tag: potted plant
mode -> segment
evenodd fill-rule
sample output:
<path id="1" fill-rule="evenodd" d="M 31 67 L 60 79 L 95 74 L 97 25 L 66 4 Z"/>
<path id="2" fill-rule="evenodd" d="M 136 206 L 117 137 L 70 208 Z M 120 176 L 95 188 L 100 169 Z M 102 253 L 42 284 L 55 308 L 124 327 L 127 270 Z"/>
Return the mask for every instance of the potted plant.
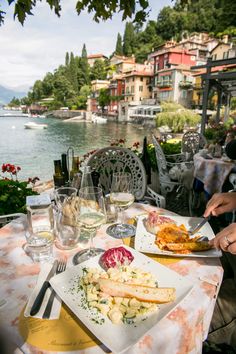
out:
<path id="1" fill-rule="evenodd" d="M 2 165 L 2 171 L 3 175 L 0 178 L 0 215 L 5 215 L 15 213 L 26 213 L 26 197 L 30 195 L 35 195 L 39 193 L 33 191 L 33 187 L 35 182 L 40 179 L 38 177 L 32 178 L 34 179 L 29 178 L 28 181 L 18 181 L 17 175 L 21 168 L 12 164 L 7 163 Z"/>

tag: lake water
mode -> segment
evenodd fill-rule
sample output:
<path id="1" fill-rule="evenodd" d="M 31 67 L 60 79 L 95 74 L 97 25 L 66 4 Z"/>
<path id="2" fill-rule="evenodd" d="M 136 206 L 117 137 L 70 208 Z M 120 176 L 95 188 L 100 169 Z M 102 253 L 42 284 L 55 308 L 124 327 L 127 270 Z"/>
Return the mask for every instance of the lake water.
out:
<path id="1" fill-rule="evenodd" d="M 127 124 L 119 124 L 114 122 L 110 122 L 105 124 L 97 124 L 82 122 L 63 122 L 62 120 L 50 118 L 31 118 L 19 116 L 12 117 L 8 116 L 1 116 L 7 111 L 0 111 L 0 167 L 5 163 L 12 163 L 22 168 L 18 176 L 20 180 L 25 178 L 38 176 L 43 181 L 51 179 L 53 174 L 53 160 L 60 159 L 61 154 L 67 151 L 68 147 L 73 147 L 76 155 L 82 156 L 85 153 L 94 149 L 109 146 L 111 141 L 122 138 L 127 140 L 126 147 L 131 146 L 134 142 L 138 141 L 142 144 L 143 137 L 150 134 L 150 129 L 135 125 Z M 40 130 L 25 129 L 24 124 L 30 121 L 34 121 L 38 123 L 47 123 L 49 128 Z"/>

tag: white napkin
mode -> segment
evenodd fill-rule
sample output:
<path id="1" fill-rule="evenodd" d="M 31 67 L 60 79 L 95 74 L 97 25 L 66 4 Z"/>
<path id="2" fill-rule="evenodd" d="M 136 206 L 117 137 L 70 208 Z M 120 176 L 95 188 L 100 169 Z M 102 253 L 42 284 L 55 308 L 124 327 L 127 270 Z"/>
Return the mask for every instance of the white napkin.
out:
<path id="1" fill-rule="evenodd" d="M 37 284 L 36 285 L 34 289 L 29 298 L 24 314 L 25 317 L 30 317 L 30 314 L 31 309 L 35 299 L 39 292 L 46 278 L 52 267 L 52 264 L 46 263 L 45 263 L 41 265 L 41 270 L 38 276 Z M 58 319 L 60 315 L 61 306 L 61 302 L 60 298 L 56 295 L 54 299 L 52 308 L 50 316 L 50 320 L 54 319 Z M 36 315 L 32 316 L 31 317 L 38 318 L 42 318 L 43 315 L 50 296 L 51 294 L 51 288 L 52 290 L 51 286 L 46 292 L 40 309 L 38 313 Z"/>

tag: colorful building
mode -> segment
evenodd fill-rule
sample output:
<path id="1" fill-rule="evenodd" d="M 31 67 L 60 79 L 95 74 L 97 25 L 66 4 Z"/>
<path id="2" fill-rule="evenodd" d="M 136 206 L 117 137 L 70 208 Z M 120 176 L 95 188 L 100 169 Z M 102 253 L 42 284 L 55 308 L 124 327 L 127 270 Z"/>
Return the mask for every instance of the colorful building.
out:
<path id="1" fill-rule="evenodd" d="M 104 61 L 109 58 L 106 57 L 106 56 L 100 53 L 96 54 L 92 54 L 87 56 L 88 61 L 88 65 L 89 63 L 90 67 L 93 67 L 94 63 L 96 60 L 100 60 Z"/>

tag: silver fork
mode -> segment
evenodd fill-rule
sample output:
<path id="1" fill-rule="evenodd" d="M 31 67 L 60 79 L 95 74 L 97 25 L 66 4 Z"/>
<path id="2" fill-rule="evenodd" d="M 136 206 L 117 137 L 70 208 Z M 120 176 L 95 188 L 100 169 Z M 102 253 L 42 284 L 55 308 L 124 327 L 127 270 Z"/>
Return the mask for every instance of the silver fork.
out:
<path id="1" fill-rule="evenodd" d="M 51 294 L 50 296 L 44 312 L 42 318 L 47 319 L 51 318 L 50 317 L 51 312 L 55 296 L 56 296 L 56 293 L 52 287 L 51 290 Z M 58 265 L 56 270 L 56 274 L 62 273 L 66 268 L 66 261 L 64 260 L 60 260 L 59 262 L 58 260 Z"/>

